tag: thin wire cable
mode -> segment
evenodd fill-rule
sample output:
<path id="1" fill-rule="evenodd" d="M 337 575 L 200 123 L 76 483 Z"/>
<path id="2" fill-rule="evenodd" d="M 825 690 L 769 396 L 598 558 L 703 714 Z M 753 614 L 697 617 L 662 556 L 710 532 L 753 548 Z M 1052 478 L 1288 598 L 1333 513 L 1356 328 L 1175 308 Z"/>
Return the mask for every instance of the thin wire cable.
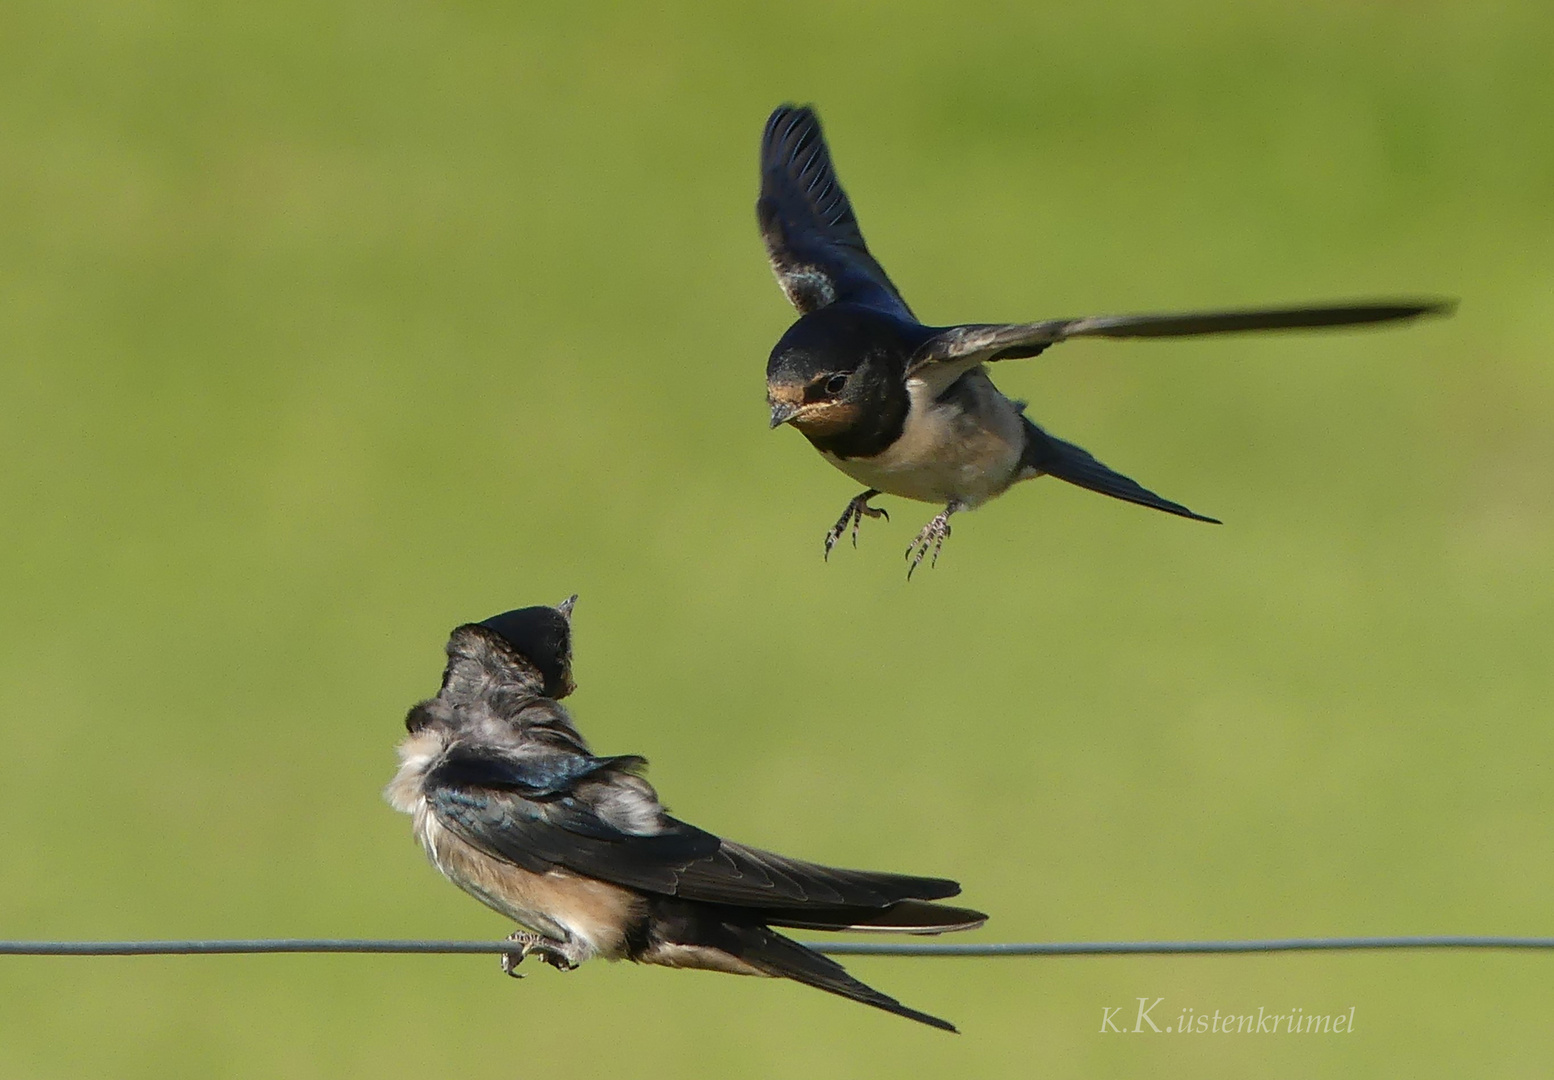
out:
<path id="1" fill-rule="evenodd" d="M 1383 950 L 1554 950 L 1554 937 L 1429 935 L 1421 936 L 1264 939 L 1260 940 L 1032 943 L 803 942 L 808 948 L 830 955 L 962 957 L 1224 954 Z M 518 954 L 524 945 L 507 941 L 331 939 L 228 939 L 218 940 L 82 941 L 0 941 L 0 955 L 65 956 L 215 955 L 300 953 L 409 954 Z"/>
<path id="2" fill-rule="evenodd" d="M 1321 938 L 1292 938 L 1234 941 L 1175 941 L 1039 943 L 889 943 L 861 942 L 804 943 L 811 948 L 832 955 L 897 955 L 953 957 L 1017 957 L 1040 956 L 1230 954 L 1330 951 L 1487 949 L 1554 950 L 1554 937 L 1514 937 L 1458 935 L 1426 935 L 1420 936 Z"/>

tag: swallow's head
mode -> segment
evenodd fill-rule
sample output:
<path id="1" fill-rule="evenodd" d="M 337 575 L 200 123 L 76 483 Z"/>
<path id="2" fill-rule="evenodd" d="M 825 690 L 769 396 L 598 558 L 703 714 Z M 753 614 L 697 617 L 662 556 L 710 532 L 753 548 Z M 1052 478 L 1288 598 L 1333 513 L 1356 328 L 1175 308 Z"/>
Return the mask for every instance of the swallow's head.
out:
<path id="1" fill-rule="evenodd" d="M 863 380 L 856 378 L 865 358 L 847 347 L 851 341 L 830 336 L 807 315 L 785 334 L 771 354 L 767 369 L 767 395 L 772 429 L 789 423 L 807 435 L 824 437 L 845 431 L 856 422 L 861 404 L 858 393 Z"/>
<path id="2" fill-rule="evenodd" d="M 542 678 L 544 696 L 556 699 L 563 698 L 575 689 L 571 668 L 571 642 L 570 617 L 576 598 L 575 594 L 556 607 L 536 606 L 505 612 L 487 619 L 478 624 L 497 634 L 512 650 L 535 668 Z"/>
<path id="3" fill-rule="evenodd" d="M 767 367 L 767 395 L 772 429 L 790 423 L 813 441 L 825 443 L 876 421 L 894 397 L 903 397 L 902 380 L 906 358 L 915 346 L 918 328 L 879 312 L 849 304 L 833 304 L 809 312 L 790 327 L 771 352 Z"/>

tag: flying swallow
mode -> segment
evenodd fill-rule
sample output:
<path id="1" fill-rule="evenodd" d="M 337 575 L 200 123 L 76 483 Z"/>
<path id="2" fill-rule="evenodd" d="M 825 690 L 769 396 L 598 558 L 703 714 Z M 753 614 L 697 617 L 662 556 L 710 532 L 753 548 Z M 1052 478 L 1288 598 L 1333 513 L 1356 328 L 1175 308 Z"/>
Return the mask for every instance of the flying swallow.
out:
<path id="1" fill-rule="evenodd" d="M 792 424 L 835 467 L 865 487 L 825 537 L 825 555 L 850 526 L 855 546 L 861 518 L 888 516 L 868 501 L 883 493 L 944 506 L 907 548 L 908 578 L 930 551 L 935 563 L 955 513 L 982 505 L 1019 481 L 1047 475 L 1105 495 L 1204 522 L 1219 523 L 1160 496 L 1104 465 L 1084 449 L 1050 434 L 1024 414 L 1024 404 L 1007 398 L 994 386 L 984 365 L 1000 360 L 1035 357 L 1054 344 L 1078 337 L 1169 337 L 1381 323 L 1450 311 L 1449 301 L 1402 300 L 1195 313 L 1087 316 L 1025 323 L 930 326 L 920 323 L 866 245 L 855 214 L 834 170 L 818 118 L 812 108 L 785 105 L 773 111 L 763 134 L 757 218 L 774 273 L 800 317 L 784 334 L 768 358 L 767 388 L 771 427 Z"/>

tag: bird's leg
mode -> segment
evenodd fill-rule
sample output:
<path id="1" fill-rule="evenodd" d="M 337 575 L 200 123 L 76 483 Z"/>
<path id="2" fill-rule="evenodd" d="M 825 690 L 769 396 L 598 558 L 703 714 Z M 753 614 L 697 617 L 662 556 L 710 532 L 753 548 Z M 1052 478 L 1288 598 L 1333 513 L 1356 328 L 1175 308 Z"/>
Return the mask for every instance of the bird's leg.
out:
<path id="1" fill-rule="evenodd" d="M 952 500 L 942 512 L 935 516 L 920 532 L 906 551 L 906 557 L 910 562 L 907 575 L 909 579 L 932 548 L 931 567 L 936 566 L 937 558 L 945 539 L 952 533 L 948 517 L 963 508 L 963 504 Z"/>
<path id="2" fill-rule="evenodd" d="M 868 506 L 868 500 L 882 493 L 875 489 L 869 489 L 852 499 L 841 517 L 833 528 L 827 533 L 824 543 L 826 560 L 828 561 L 830 551 L 850 525 L 852 544 L 856 548 L 858 529 L 864 516 L 889 520 L 888 514 L 884 509 Z"/>
<path id="3" fill-rule="evenodd" d="M 540 935 L 527 931 L 514 931 L 506 940 L 523 944 L 523 950 L 519 953 L 503 952 L 500 957 L 501 968 L 504 973 L 514 978 L 524 978 L 523 974 L 516 970 L 541 939 Z"/>
<path id="4" fill-rule="evenodd" d="M 559 946 L 546 936 L 521 929 L 509 935 L 507 940 L 523 944 L 520 953 L 504 953 L 501 957 L 501 966 L 504 973 L 515 978 L 522 978 L 523 974 L 516 970 L 519 964 L 531 954 L 558 970 L 567 971 L 574 970 L 578 965 L 565 955 Z"/>

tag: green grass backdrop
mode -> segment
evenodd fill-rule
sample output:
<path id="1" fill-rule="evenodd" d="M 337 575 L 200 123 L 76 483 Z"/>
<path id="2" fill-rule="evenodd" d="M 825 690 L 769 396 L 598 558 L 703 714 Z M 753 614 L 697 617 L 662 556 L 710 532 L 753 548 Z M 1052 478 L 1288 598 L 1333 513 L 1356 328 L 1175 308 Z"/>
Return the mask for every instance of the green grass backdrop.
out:
<path id="1" fill-rule="evenodd" d="M 406 706 L 436 689 L 446 631 L 459 622 L 578 592 L 576 716 L 601 753 L 642 752 L 675 812 L 733 837 L 828 862 L 953 875 L 992 917 L 983 940 L 1554 932 L 1554 81 L 1554 14 L 1537 0 L 1089 3 L 504 4 L 415 0 L 207 3 L 184 0 L 11 0 L 0 22 L 0 937 L 501 936 L 511 927 L 439 879 L 381 797 Z M 788 984 L 601 964 L 509 982 L 491 958 L 0 959 L 0 1077 L 102 1077 L 1088 1076 L 1541 1075 L 1553 1048 L 1554 956 L 1481 954 L 949 961 L 858 959 L 859 976 L 963 1027 L 958 1039 Z M 1168 343 L 1079 342 L 995 373 L 1050 429 L 1226 526 L 1201 526 L 1042 481 L 961 519 L 938 567 L 905 584 L 900 552 L 933 507 L 884 499 L 892 515 L 823 565 L 819 539 L 855 489 L 791 431 L 766 431 L 763 361 L 791 317 L 766 268 L 752 218 L 758 134 L 782 100 L 816 101 L 871 245 L 922 317 L 939 323 L 1420 293 L 1461 296 L 1457 318 L 1388 331 Z M 1357 1011 L 1352 1036 L 1100 1034 L 1102 1009 L 1164 996 L 1159 1011 Z"/>

